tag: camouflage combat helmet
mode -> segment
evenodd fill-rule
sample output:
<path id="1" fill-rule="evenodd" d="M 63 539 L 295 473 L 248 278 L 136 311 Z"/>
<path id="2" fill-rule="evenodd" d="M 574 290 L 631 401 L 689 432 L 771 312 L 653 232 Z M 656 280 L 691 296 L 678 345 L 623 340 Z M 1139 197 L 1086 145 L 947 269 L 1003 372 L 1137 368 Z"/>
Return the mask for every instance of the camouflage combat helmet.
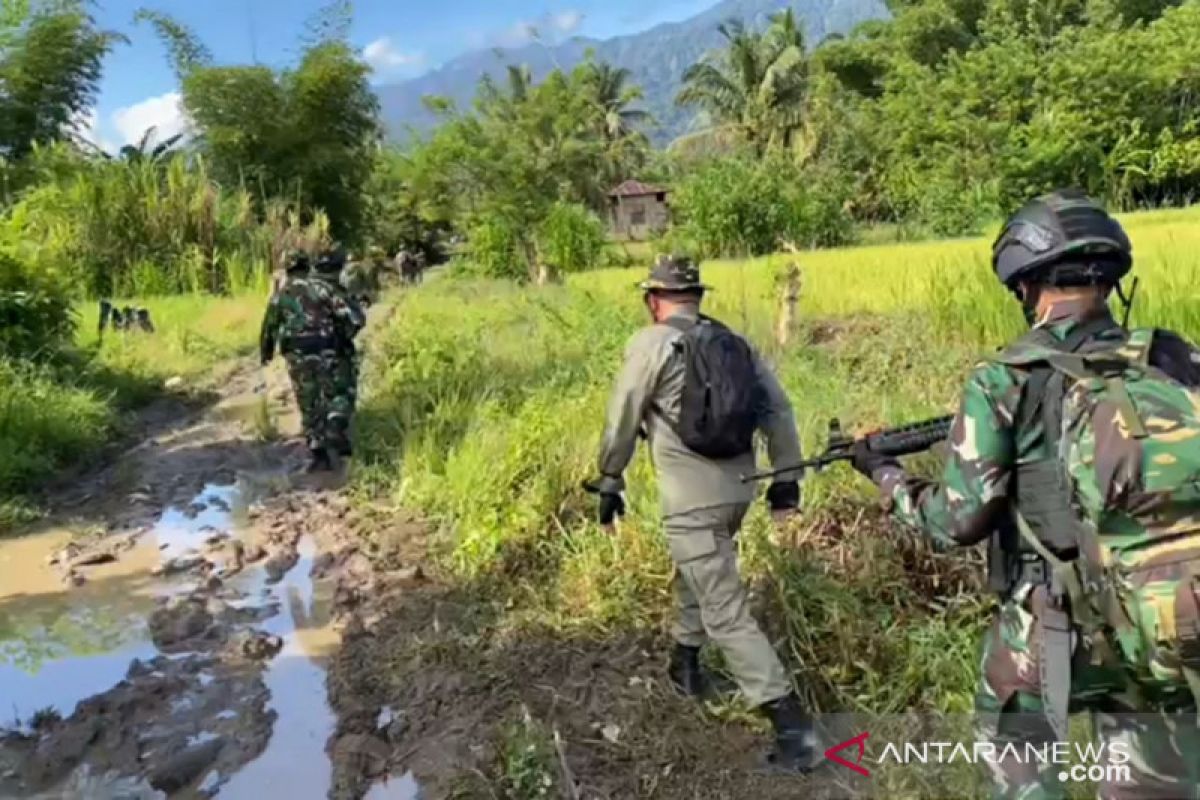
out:
<path id="1" fill-rule="evenodd" d="M 288 272 L 292 272 L 306 270 L 310 267 L 310 263 L 308 254 L 302 250 L 294 248 L 285 251 L 282 261 L 284 269 Z"/>
<path id="2" fill-rule="evenodd" d="M 660 254 L 650 272 L 648 279 L 639 284 L 639 288 L 648 291 L 705 291 L 712 288 L 701 282 L 699 266 L 688 256 L 676 254 L 672 255 Z"/>
<path id="3" fill-rule="evenodd" d="M 993 267 L 999 279 L 1014 292 L 1022 280 L 1033 280 L 1038 283 L 1061 286 L 1099 284 L 1115 286 L 1132 267 L 1132 246 L 1120 224 L 1097 203 L 1075 188 L 1052 192 L 1031 201 L 1013 215 L 993 245 Z"/>

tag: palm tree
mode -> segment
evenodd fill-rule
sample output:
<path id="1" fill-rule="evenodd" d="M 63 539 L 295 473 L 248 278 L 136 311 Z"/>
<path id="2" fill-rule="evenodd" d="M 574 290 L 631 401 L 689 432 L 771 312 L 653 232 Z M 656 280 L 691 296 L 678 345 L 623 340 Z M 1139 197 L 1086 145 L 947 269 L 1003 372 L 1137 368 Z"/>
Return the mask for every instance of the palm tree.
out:
<path id="1" fill-rule="evenodd" d="M 507 84 L 503 90 L 491 76 L 485 74 L 480 81 L 478 93 L 480 106 L 485 113 L 503 119 L 515 118 L 516 110 L 528 100 L 533 84 L 532 72 L 527 65 L 508 65 L 505 74 Z"/>
<path id="2" fill-rule="evenodd" d="M 177 134 L 169 137 L 163 141 L 152 145 L 152 141 L 157 130 L 157 126 L 150 126 L 145 131 L 137 144 L 127 144 L 120 149 L 119 156 L 124 161 L 139 163 L 143 161 L 158 163 L 172 156 L 177 152 L 175 147 L 183 138 L 183 134 Z"/>
<path id="3" fill-rule="evenodd" d="M 612 142 L 635 134 L 638 127 L 650 121 L 651 117 L 645 110 L 629 107 L 643 98 L 642 87 L 630 85 L 631 75 L 629 69 L 616 67 L 606 62 L 592 63 L 586 67 L 585 82 L 601 115 L 602 135 L 607 141 Z"/>
<path id="4" fill-rule="evenodd" d="M 675 100 L 679 105 L 700 107 L 708 113 L 714 130 L 732 128 L 760 154 L 773 145 L 788 147 L 795 132 L 804 122 L 809 85 L 807 60 L 803 34 L 791 9 L 772 15 L 769 28 L 764 32 L 750 30 L 739 20 L 730 20 L 718 28 L 727 44 L 725 49 L 707 57 L 687 70 L 683 77 L 684 87 Z"/>

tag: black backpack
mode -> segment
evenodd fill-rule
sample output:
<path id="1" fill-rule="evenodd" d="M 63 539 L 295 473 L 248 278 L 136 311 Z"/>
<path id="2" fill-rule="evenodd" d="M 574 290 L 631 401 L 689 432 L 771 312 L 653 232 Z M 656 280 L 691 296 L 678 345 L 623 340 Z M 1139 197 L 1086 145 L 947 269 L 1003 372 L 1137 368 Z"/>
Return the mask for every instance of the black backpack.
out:
<path id="1" fill-rule="evenodd" d="M 719 460 L 733 458 L 750 452 L 763 403 L 763 390 L 757 378 L 753 353 L 745 341 L 719 322 L 705 317 L 695 320 L 673 317 L 664 323 L 684 333 L 680 343 L 686 370 L 678 423 L 672 427 L 687 447 L 703 457 Z"/>

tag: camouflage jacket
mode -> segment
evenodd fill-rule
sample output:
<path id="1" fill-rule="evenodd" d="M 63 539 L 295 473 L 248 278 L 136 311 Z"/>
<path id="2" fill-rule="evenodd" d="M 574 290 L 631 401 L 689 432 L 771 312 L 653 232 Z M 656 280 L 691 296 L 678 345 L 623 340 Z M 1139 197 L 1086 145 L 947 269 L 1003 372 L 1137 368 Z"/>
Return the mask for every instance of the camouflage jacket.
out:
<path id="1" fill-rule="evenodd" d="M 1039 420 L 1018 431 L 1017 410 L 1029 373 L 990 360 L 977 366 L 968 380 L 951 430 L 949 455 L 941 480 L 934 482 L 908 475 L 901 467 L 885 467 L 873 476 L 888 501 L 894 516 L 944 545 L 973 545 L 989 537 L 1009 510 L 1011 477 L 1019 464 L 1045 460 L 1053 455 Z M 1053 307 L 1039 324 L 1062 341 L 1081 325 L 1109 313 L 1106 307 L 1095 308 L 1073 303 L 1063 303 Z M 1103 336 L 1124 336 L 1113 321 L 1114 331 Z"/>
<path id="2" fill-rule="evenodd" d="M 289 277 L 271 297 L 260 334 L 260 353 L 264 363 L 272 358 L 277 345 L 283 353 L 329 350 L 352 349 L 354 337 L 366 322 L 362 310 L 332 281 L 315 276 Z"/>

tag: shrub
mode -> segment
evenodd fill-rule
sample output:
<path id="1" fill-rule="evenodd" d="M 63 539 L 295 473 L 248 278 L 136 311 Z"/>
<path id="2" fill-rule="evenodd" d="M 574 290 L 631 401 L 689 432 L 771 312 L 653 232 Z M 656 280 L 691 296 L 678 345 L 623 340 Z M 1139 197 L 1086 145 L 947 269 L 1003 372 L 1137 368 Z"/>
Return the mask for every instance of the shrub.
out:
<path id="1" fill-rule="evenodd" d="M 27 358 L 55 353 L 68 342 L 74 330 L 74 320 L 71 307 L 63 291 L 45 277 L 38 277 L 12 255 L 0 253 L 0 357 Z"/>
<path id="2" fill-rule="evenodd" d="M 584 271 L 599 266 L 604 255 L 607 237 L 604 224 L 584 206 L 559 202 L 553 207 L 539 228 L 537 240 L 540 257 L 564 274 Z"/>
<path id="3" fill-rule="evenodd" d="M 0 359 L 0 464 L 0 499 L 7 493 L 27 491 L 67 462 L 83 460 L 95 453 L 104 442 L 114 421 L 112 408 L 92 391 L 61 383 L 49 368 Z"/>
<path id="4" fill-rule="evenodd" d="M 769 159 L 760 163 L 741 158 L 710 162 L 687 177 L 679 187 L 673 202 L 679 229 L 672 236 L 693 245 L 696 254 L 703 257 L 760 255 L 775 251 L 785 241 L 804 246 L 825 246 L 843 244 L 851 238 L 852 224 L 843 206 L 844 198 L 826 181 L 819 181 L 782 159 Z"/>
<path id="5" fill-rule="evenodd" d="M 511 224 L 498 217 L 489 217 L 482 220 L 472 227 L 468 235 L 467 253 L 472 273 L 485 277 L 525 280 L 528 276 L 528 271 L 519 254 L 519 237 Z"/>

